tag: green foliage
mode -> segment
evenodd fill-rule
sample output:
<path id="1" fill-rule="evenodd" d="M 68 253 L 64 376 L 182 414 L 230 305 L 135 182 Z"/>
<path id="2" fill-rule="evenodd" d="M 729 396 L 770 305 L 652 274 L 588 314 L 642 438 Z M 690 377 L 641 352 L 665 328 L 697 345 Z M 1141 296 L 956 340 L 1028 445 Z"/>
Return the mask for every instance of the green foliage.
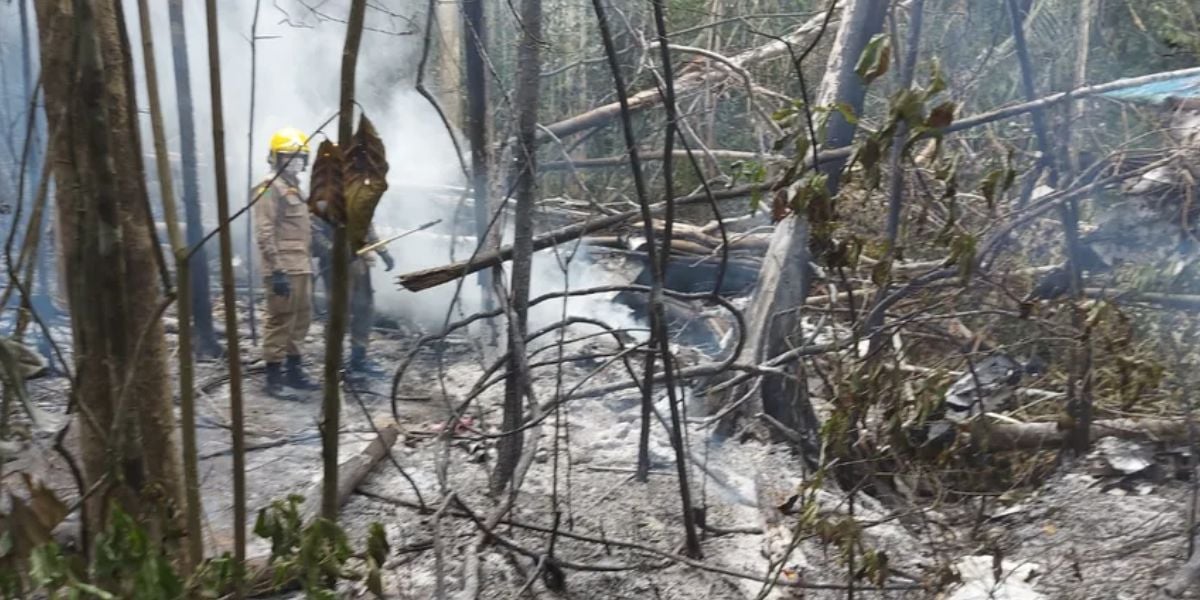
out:
<path id="1" fill-rule="evenodd" d="M 733 164 L 732 184 L 736 185 L 740 181 L 752 184 L 761 184 L 766 180 L 767 174 L 766 166 L 762 163 L 757 161 L 738 161 Z M 756 187 L 751 194 L 750 211 L 755 214 L 761 206 L 762 194 L 761 188 Z"/>
<path id="2" fill-rule="evenodd" d="M 350 546 L 345 532 L 335 523 L 320 517 L 304 527 L 298 509 L 304 497 L 293 495 L 282 501 L 276 501 L 260 512 L 255 525 L 255 534 L 271 541 L 272 549 L 270 563 L 275 569 L 274 581 L 277 587 L 288 581 L 298 581 L 308 597 L 321 600 L 338 598 L 328 583 L 337 580 L 365 580 L 369 590 L 378 597 L 383 597 L 381 567 L 390 549 L 382 526 L 376 523 L 371 526 L 366 542 L 367 552 L 361 556 L 355 554 Z M 363 558 L 367 567 L 362 570 L 351 568 L 348 564 L 352 558 Z"/>
<path id="3" fill-rule="evenodd" d="M 875 35 L 868 43 L 864 49 L 855 68 L 856 72 L 866 84 L 870 84 L 888 71 L 890 64 L 891 49 L 890 36 L 881 33 Z"/>
<path id="4" fill-rule="evenodd" d="M 136 520 L 114 504 L 105 530 L 98 534 L 92 565 L 83 565 L 79 556 L 68 553 L 48 538 L 24 555 L 19 564 L 9 559 L 16 550 L 16 536 L 6 531 L 0 538 L 0 557 L 9 568 L 0 569 L 0 599 L 25 598 L 34 595 L 56 599 L 119 599 L 174 600 L 185 597 L 222 598 L 233 581 L 235 563 L 228 554 L 207 561 L 188 582 L 177 573 L 174 565 Z M 345 532 L 335 523 L 319 518 L 304 527 L 299 511 L 301 496 L 291 496 L 260 512 L 254 533 L 269 540 L 272 547 L 270 564 L 275 570 L 275 588 L 296 580 L 309 598 L 332 599 L 337 597 L 329 584 L 337 580 L 363 580 L 368 590 L 378 597 L 383 597 L 382 566 L 391 550 L 383 528 L 378 522 L 371 525 L 361 554 L 350 548 Z M 362 560 L 363 568 L 351 568 L 350 560 Z"/>
<path id="5" fill-rule="evenodd" d="M 113 585 L 112 591 L 120 597 L 144 598 L 148 600 L 166 600 L 180 597 L 184 589 L 183 582 L 159 547 L 151 543 L 143 528 L 138 525 L 131 516 L 114 505 L 110 511 L 108 529 L 100 534 L 96 546 L 91 580 Z"/>
<path id="6" fill-rule="evenodd" d="M 1017 173 L 1013 165 L 1013 151 L 1010 147 L 1005 160 L 1002 165 L 992 169 L 984 175 L 980 187 L 980 193 L 985 199 L 989 209 L 994 208 L 998 197 L 1009 190 L 1013 184 Z"/>
<path id="7" fill-rule="evenodd" d="M 114 504 L 110 510 L 106 529 L 99 533 L 95 547 L 95 558 L 89 570 L 79 563 L 77 557 L 67 554 L 54 542 L 44 543 L 30 554 L 28 564 L 28 583 L 33 590 L 22 589 L 23 584 L 5 588 L 5 597 L 23 597 L 29 592 L 40 590 L 51 598 L 99 598 L 103 599 L 134 598 L 153 600 L 171 600 L 183 597 L 185 589 L 184 582 L 160 548 L 151 542 L 145 531 L 133 518 Z"/>

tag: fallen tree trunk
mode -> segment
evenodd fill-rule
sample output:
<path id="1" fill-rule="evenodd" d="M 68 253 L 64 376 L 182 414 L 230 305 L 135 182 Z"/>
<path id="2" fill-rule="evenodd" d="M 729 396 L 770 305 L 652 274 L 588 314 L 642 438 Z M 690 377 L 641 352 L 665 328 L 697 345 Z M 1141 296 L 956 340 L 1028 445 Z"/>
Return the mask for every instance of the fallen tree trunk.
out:
<path id="1" fill-rule="evenodd" d="M 988 423 L 982 433 L 986 436 L 986 447 L 991 450 L 1029 450 L 1058 448 L 1068 439 L 1070 431 L 1061 428 L 1057 422 L 1006 424 Z M 1147 418 L 1143 419 L 1125 418 L 1093 421 L 1091 429 L 1092 440 L 1108 437 L 1126 439 L 1160 441 L 1186 441 L 1188 434 L 1186 421 L 1182 419 Z"/>
<path id="2" fill-rule="evenodd" d="M 396 282 L 406 289 L 416 292 L 443 284 L 487 268 L 499 265 L 513 257 L 513 247 L 509 245 L 493 251 L 483 252 L 470 259 L 436 267 L 399 275 Z M 567 226 L 536 236 L 533 241 L 534 252 L 574 240 L 591 233 L 603 230 L 639 217 L 641 213 L 640 208 Z M 735 199 L 749 196 L 756 190 L 761 190 L 768 186 L 756 185 L 745 185 L 711 192 L 715 200 Z M 674 199 L 675 207 L 709 202 L 708 193 L 699 193 Z M 666 203 L 657 203 L 650 207 L 652 212 L 659 213 L 665 209 Z"/>
<path id="3" fill-rule="evenodd" d="M 395 424 L 391 424 L 379 430 L 379 434 L 363 451 L 339 464 L 337 487 L 337 505 L 342 506 L 375 466 L 388 454 L 399 438 L 399 427 Z M 290 581 L 276 585 L 274 568 L 270 563 L 270 555 L 261 555 L 246 559 L 247 586 L 252 596 L 260 596 L 270 594 L 294 584 Z M 323 482 L 312 485 L 305 495 L 305 501 L 300 510 L 300 517 L 306 527 L 321 513 L 321 493 Z"/>
<path id="4" fill-rule="evenodd" d="M 1110 289 L 1088 288 L 1083 291 L 1085 296 L 1095 299 L 1105 299 L 1115 303 L 1134 302 L 1158 305 L 1164 307 L 1185 310 L 1200 310 L 1200 295 L 1178 294 L 1170 294 L 1147 292 L 1124 291 Z"/>
<path id="5" fill-rule="evenodd" d="M 826 13 L 822 12 L 815 15 L 795 29 L 792 33 L 773 40 L 767 44 L 746 50 L 729 58 L 729 63 L 739 69 L 744 69 L 767 60 L 787 55 L 790 49 L 808 36 L 821 30 L 826 20 Z M 620 102 L 612 102 L 549 125 L 539 131 L 537 141 L 544 142 L 589 130 L 610 123 L 621 114 Z M 674 90 L 677 103 L 689 95 L 722 83 L 734 73 L 728 69 L 704 69 L 683 73 L 674 80 Z M 660 105 L 663 101 L 663 95 L 657 86 L 628 96 L 628 110 L 631 114 Z"/>
<path id="6" fill-rule="evenodd" d="M 959 120 L 938 132 L 941 134 L 956 132 L 1020 115 L 1042 108 L 1053 106 L 1066 101 L 1165 80 L 1200 74 L 1200 68 L 1191 68 L 1139 77 L 1122 79 L 1047 96 L 1037 100 L 998 109 Z M 505 262 L 511 258 L 513 248 L 506 246 L 497 251 L 485 252 L 471 261 L 461 261 L 447 265 L 403 274 L 397 277 L 398 284 L 411 291 L 421 291 Z M 561 228 L 536 237 L 534 241 L 536 251 L 617 225 L 640 216 L 640 211 L 633 210 Z M 741 186 L 712 192 L 715 199 L 723 200 L 749 196 L 753 190 L 771 190 L 778 181 L 755 186 Z M 814 158 L 818 165 L 848 159 L 854 150 L 852 146 L 820 150 Z M 707 202 L 707 197 L 701 193 L 675 199 L 677 206 Z M 666 205 L 661 203 L 651 206 L 653 212 L 662 212 Z"/>
<path id="7" fill-rule="evenodd" d="M 628 157 L 623 155 L 546 162 L 542 166 L 544 171 L 557 171 L 577 169 L 628 168 Z M 751 161 L 769 163 L 791 162 L 792 158 L 775 154 L 762 154 L 748 151 L 732 150 L 710 150 L 702 155 L 720 160 L 739 161 Z M 646 161 L 661 161 L 664 155 L 662 150 L 645 150 L 639 152 L 639 157 Z M 683 150 L 676 150 L 672 152 L 674 158 L 688 159 L 690 155 L 702 153 Z"/>
<path id="8" fill-rule="evenodd" d="M 794 345 L 801 319 L 792 308 L 803 305 L 811 287 L 808 269 L 811 248 L 821 252 L 823 223 L 817 221 L 814 235 L 810 235 L 809 216 L 820 218 L 822 209 L 811 203 L 805 213 L 792 213 L 782 220 L 773 232 L 746 318 L 746 341 L 739 361 L 748 364 L 760 364 L 766 357 L 779 355 Z M 866 88 L 854 67 L 872 36 L 882 29 L 887 3 L 874 0 L 856 0 L 843 7 L 842 21 L 829 54 L 816 102 L 817 106 L 847 105 L 854 114 L 861 114 Z M 766 413 L 803 436 L 802 451 L 809 466 L 815 468 L 821 451 L 820 423 L 809 400 L 802 364 L 788 365 L 788 373 L 763 377 L 760 390 L 722 425 L 727 432 L 739 417 L 749 414 Z M 857 125 L 834 111 L 827 126 L 825 148 L 849 151 Z M 827 192 L 834 198 L 845 159 L 839 159 L 819 168 L 827 175 Z M 730 402 L 746 393 L 746 389 L 734 389 L 725 399 Z"/>

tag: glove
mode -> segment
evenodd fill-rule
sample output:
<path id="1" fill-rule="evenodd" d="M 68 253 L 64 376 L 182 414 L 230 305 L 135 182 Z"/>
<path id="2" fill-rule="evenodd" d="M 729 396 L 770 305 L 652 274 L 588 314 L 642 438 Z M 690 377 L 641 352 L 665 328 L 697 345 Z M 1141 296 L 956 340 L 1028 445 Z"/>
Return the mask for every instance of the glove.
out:
<path id="1" fill-rule="evenodd" d="M 276 295 L 283 297 L 289 297 L 291 292 L 290 282 L 289 282 L 286 274 L 282 271 L 273 271 L 271 278 L 272 292 Z"/>
<path id="2" fill-rule="evenodd" d="M 381 257 L 385 265 L 385 271 L 388 272 L 392 271 L 395 266 L 395 262 L 393 258 L 389 252 L 385 251 L 380 253 L 380 257 Z"/>

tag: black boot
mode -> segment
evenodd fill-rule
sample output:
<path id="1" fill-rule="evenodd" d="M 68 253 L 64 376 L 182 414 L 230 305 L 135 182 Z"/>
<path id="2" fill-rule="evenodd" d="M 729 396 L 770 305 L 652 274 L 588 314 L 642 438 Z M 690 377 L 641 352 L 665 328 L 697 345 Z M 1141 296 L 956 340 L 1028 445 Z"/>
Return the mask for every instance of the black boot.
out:
<path id="1" fill-rule="evenodd" d="M 267 378 L 266 385 L 266 391 L 268 395 L 275 397 L 284 396 L 282 364 L 278 362 L 267 362 L 266 367 Z"/>
<path id="2" fill-rule="evenodd" d="M 288 356 L 287 358 L 284 385 L 299 390 L 315 390 L 321 387 L 309 379 L 301 367 L 301 360 L 299 356 Z"/>
<path id="3" fill-rule="evenodd" d="M 363 376 L 376 377 L 384 375 L 383 371 L 367 358 L 366 347 L 352 346 L 350 360 L 348 366 L 348 372 L 358 374 Z"/>

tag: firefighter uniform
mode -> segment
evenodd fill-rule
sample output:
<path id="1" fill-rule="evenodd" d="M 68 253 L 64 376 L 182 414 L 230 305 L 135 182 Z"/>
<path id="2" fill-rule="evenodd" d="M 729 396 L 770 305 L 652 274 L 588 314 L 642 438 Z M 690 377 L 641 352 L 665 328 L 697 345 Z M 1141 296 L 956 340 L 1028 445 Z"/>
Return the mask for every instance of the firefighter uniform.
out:
<path id="1" fill-rule="evenodd" d="M 272 183 L 255 206 L 255 227 L 263 271 L 266 275 L 264 283 L 267 301 L 267 318 L 264 325 L 263 344 L 263 360 L 268 363 L 283 361 L 285 356 L 302 356 L 304 340 L 311 322 L 311 290 L 312 270 L 310 257 L 311 229 L 309 209 L 298 188 L 279 177 Z M 274 293 L 272 282 L 273 273 L 280 271 L 286 275 L 291 292 L 285 296 Z M 268 184 L 264 181 L 255 192 Z"/>
<path id="2" fill-rule="evenodd" d="M 267 391 L 273 395 L 281 394 L 283 386 L 308 390 L 319 387 L 308 379 L 301 366 L 303 346 L 312 318 L 312 270 L 311 261 L 312 227 L 309 209 L 298 184 L 297 174 L 306 168 L 309 150 L 306 136 L 296 129 L 283 129 L 271 138 L 269 160 L 275 172 L 252 190 L 255 198 L 261 194 L 254 206 L 255 235 L 265 279 L 266 317 L 263 329 L 263 359 L 267 367 Z M 280 366 L 286 358 L 286 373 Z"/>
<path id="3" fill-rule="evenodd" d="M 366 353 L 374 320 L 373 289 L 371 279 L 371 269 L 374 264 L 374 258 L 369 254 L 360 256 L 352 255 L 349 267 L 349 330 L 351 345 L 351 354 L 347 369 L 351 372 L 360 372 L 366 374 L 378 374 L 378 369 L 367 360 Z M 331 282 L 332 234 L 329 225 L 314 219 L 314 253 L 317 257 L 323 285 L 327 293 L 332 289 Z M 395 263 L 385 247 L 375 250 L 384 261 L 389 272 Z M 368 231 L 367 244 L 375 243 L 378 239 L 373 226 Z"/>

